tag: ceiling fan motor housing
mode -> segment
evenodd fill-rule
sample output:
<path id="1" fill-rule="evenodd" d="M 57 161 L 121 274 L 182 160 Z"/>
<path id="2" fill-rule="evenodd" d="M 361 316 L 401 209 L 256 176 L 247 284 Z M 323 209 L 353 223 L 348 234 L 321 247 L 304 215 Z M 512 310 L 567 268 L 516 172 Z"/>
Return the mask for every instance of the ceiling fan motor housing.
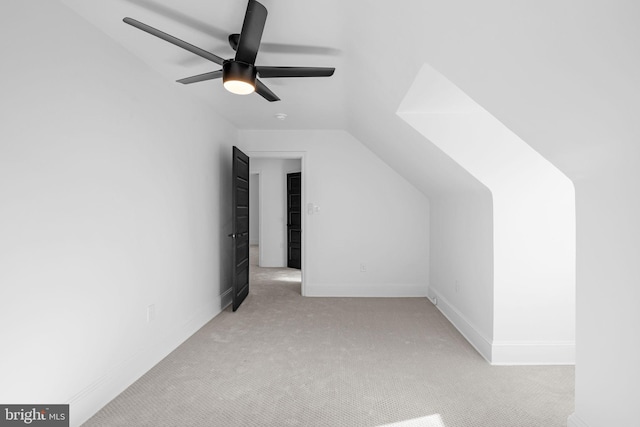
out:
<path id="1" fill-rule="evenodd" d="M 223 63 L 223 83 L 233 80 L 234 81 L 240 81 L 245 82 L 255 87 L 257 72 L 254 65 L 234 60 L 228 60 Z"/>

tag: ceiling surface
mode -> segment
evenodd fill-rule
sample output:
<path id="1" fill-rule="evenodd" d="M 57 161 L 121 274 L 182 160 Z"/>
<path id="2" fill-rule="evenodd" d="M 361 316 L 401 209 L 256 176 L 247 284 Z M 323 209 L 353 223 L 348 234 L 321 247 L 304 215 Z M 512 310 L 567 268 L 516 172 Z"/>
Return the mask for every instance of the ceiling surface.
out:
<path id="1" fill-rule="evenodd" d="M 60 0 L 173 84 L 210 105 L 216 112 L 241 130 L 345 129 L 427 196 L 454 191 L 480 190 L 484 187 L 459 165 L 395 114 L 424 63 L 432 67 L 574 180 L 611 150 L 611 135 L 637 134 L 632 117 L 640 97 L 640 28 L 640 3 L 623 0 L 605 2 L 576 0 L 516 2 L 509 0 L 454 0 L 445 2 L 428 0 L 371 1 L 341 0 L 261 0 L 269 12 L 256 64 L 261 65 L 336 67 L 333 78 L 263 79 L 283 101 L 270 103 L 257 95 L 239 96 L 228 93 L 219 80 L 182 85 L 174 80 L 219 69 L 217 65 L 121 22 L 126 15 L 225 58 L 234 56 L 226 40 L 229 33 L 240 32 L 247 2 L 243 0 Z M 275 117 L 279 112 L 288 115 L 284 122 Z"/>
<path id="2" fill-rule="evenodd" d="M 123 17 L 130 17 L 224 58 L 232 58 L 235 54 L 227 40 L 229 34 L 241 32 L 247 2 L 236 0 L 189 0 L 185 1 L 125 0 L 97 1 L 67 0 L 62 1 L 167 79 L 208 103 L 222 116 L 241 129 L 264 129 L 285 127 L 284 123 L 276 118 L 276 114 L 286 114 L 286 128 L 345 128 L 345 106 L 344 47 L 342 41 L 343 17 L 334 12 L 340 10 L 340 2 L 335 0 L 316 2 L 285 0 L 265 0 L 261 1 L 269 11 L 256 64 L 271 66 L 323 66 L 336 68 L 335 76 L 327 78 L 294 78 L 262 79 L 264 83 L 280 97 L 281 101 L 270 103 L 258 95 L 239 96 L 226 92 L 220 79 L 184 85 L 174 82 L 178 79 L 220 69 L 218 65 L 122 22 Z"/>
<path id="3" fill-rule="evenodd" d="M 337 68 L 333 77 L 325 78 L 263 79 L 282 101 L 270 103 L 257 95 L 237 96 L 226 91 L 218 80 L 182 85 L 174 80 L 219 69 L 217 65 L 122 22 L 123 17 L 130 17 L 223 57 L 231 57 L 235 54 L 226 41 L 229 34 L 240 32 L 247 2 L 243 0 L 113 0 L 108 2 L 93 0 L 61 0 L 68 6 L 137 57 L 172 84 L 202 100 L 239 129 L 279 130 L 304 129 L 343 129 L 348 131 L 421 191 L 426 194 L 459 188 L 482 187 L 467 172 L 398 117 L 395 113 L 422 64 L 429 59 L 429 46 L 447 47 L 429 34 L 440 31 L 439 16 L 428 11 L 435 5 L 415 0 L 405 0 L 400 3 L 376 0 L 366 2 L 330 0 L 320 2 L 303 0 L 262 0 L 268 15 L 256 64 L 288 66 L 327 66 Z M 440 13 L 447 16 L 456 11 L 456 7 L 446 7 Z M 281 113 L 288 115 L 284 121 L 275 117 Z"/>

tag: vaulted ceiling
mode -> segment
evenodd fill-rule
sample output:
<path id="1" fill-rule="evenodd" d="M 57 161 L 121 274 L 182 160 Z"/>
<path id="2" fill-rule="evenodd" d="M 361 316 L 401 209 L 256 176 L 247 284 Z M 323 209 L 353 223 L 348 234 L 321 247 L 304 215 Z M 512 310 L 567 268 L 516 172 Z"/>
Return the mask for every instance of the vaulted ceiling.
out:
<path id="1" fill-rule="evenodd" d="M 346 82 L 344 34 L 346 16 L 335 12 L 341 10 L 339 1 L 307 2 L 286 0 L 262 1 L 269 12 L 256 65 L 308 66 L 329 66 L 338 68 L 334 77 L 325 78 L 264 79 L 264 83 L 282 99 L 278 102 L 270 103 L 257 95 L 237 96 L 226 91 L 219 80 L 207 81 L 184 86 L 174 81 L 178 79 L 220 69 L 218 65 L 121 22 L 124 17 L 130 17 L 163 31 L 224 58 L 232 58 L 235 54 L 227 41 L 228 34 L 241 32 L 247 4 L 245 0 L 190 0 L 186 1 L 136 0 L 118 0 L 106 2 L 79 0 L 63 1 L 143 61 L 150 67 L 165 77 L 168 83 L 179 85 L 181 89 L 203 99 L 225 118 L 241 129 L 298 128 L 346 128 L 345 90 Z M 274 117 L 278 113 L 288 114 L 285 124 Z"/>
<path id="2" fill-rule="evenodd" d="M 609 147 L 592 142 L 605 137 L 613 126 L 628 126 L 630 108 L 638 98 L 640 59 L 632 53 L 639 50 L 638 5 L 622 0 L 612 2 L 552 1 L 530 2 L 461 0 L 449 2 L 410 0 L 392 2 L 384 0 L 352 1 L 261 0 L 269 12 L 257 63 L 263 65 L 336 66 L 336 74 L 330 78 L 267 79 L 263 80 L 283 101 L 270 103 L 256 95 L 236 96 L 225 91 L 218 80 L 179 86 L 210 104 L 215 111 L 240 129 L 346 129 L 427 195 L 482 187 L 474 178 L 397 116 L 396 112 L 423 63 L 439 71 L 539 152 L 575 178 L 591 162 L 596 161 Z M 175 85 L 177 79 L 214 70 L 219 66 L 123 23 L 122 18 L 129 16 L 226 58 L 234 55 L 225 37 L 240 30 L 247 3 L 243 0 L 114 0 L 110 1 L 61 0 Z M 289 116 L 283 121 L 274 118 L 280 112 Z"/>

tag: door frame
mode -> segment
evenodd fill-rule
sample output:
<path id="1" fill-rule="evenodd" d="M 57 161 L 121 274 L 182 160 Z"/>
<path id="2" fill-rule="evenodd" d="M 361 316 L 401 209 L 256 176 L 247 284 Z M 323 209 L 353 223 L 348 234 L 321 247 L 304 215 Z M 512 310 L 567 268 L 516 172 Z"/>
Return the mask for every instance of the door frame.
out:
<path id="1" fill-rule="evenodd" d="M 252 170 L 250 165 L 250 173 L 249 171 L 250 181 L 252 175 L 257 175 L 258 179 L 258 187 L 255 191 L 259 192 L 258 193 L 258 245 L 260 244 L 262 231 L 262 216 L 261 212 L 262 206 L 261 196 L 262 192 L 262 181 L 261 177 L 262 171 L 260 170 Z M 251 238 L 250 240 L 250 246 L 251 244 Z M 251 186 L 250 189 L 251 192 Z"/>
<path id="2" fill-rule="evenodd" d="M 301 295 L 306 297 L 307 256 L 307 218 L 305 206 L 307 206 L 306 198 L 307 192 L 306 176 L 308 172 L 307 163 L 307 153 L 303 151 L 244 151 L 250 158 L 259 159 L 293 159 L 300 160 L 301 184 L 302 191 L 301 200 L 302 211 L 301 220 L 302 233 L 301 240 Z M 261 189 L 259 189 L 259 210 L 263 212 L 263 198 Z M 262 241 L 263 226 L 260 226 L 259 233 L 259 241 Z M 258 173 L 259 171 L 250 169 L 249 174 Z"/>

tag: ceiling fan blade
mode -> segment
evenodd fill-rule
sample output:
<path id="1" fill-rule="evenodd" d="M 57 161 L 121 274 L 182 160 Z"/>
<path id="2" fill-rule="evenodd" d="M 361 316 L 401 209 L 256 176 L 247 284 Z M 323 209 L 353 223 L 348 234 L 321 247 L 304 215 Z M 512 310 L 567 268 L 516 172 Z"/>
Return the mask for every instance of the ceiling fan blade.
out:
<path id="1" fill-rule="evenodd" d="M 254 64 L 260 44 L 263 31 L 267 15 L 267 11 L 265 7 L 255 0 L 249 0 L 238 44 L 235 60 L 250 64 Z"/>
<path id="2" fill-rule="evenodd" d="M 282 67 L 260 66 L 256 68 L 258 75 L 262 78 L 294 77 L 328 77 L 334 75 L 335 68 L 323 67 Z"/>
<path id="3" fill-rule="evenodd" d="M 127 0 L 127 3 L 135 4 L 137 7 L 143 8 L 156 14 L 167 18 L 172 21 L 180 23 L 185 26 L 197 30 L 202 33 L 213 37 L 219 40 L 226 40 L 228 33 L 228 31 L 218 28 L 212 25 L 208 21 L 199 19 L 193 16 L 176 9 L 171 8 L 164 4 L 169 2 L 159 0 Z"/>
<path id="4" fill-rule="evenodd" d="M 271 43 L 262 41 L 260 47 L 261 52 L 291 54 L 305 54 L 331 56 L 339 56 L 343 53 L 340 49 L 321 46 L 305 45 L 291 44 Z"/>
<path id="5" fill-rule="evenodd" d="M 271 91 L 268 87 L 258 80 L 256 80 L 256 92 L 268 101 L 271 102 L 278 101 L 281 99 Z"/>
<path id="6" fill-rule="evenodd" d="M 221 78 L 223 74 L 223 70 L 218 70 L 211 72 L 205 73 L 198 75 L 177 80 L 177 82 L 184 84 L 189 84 L 214 79 Z"/>
<path id="7" fill-rule="evenodd" d="M 223 65 L 224 59 L 214 54 L 197 47 L 170 35 L 131 18 L 127 17 L 122 20 L 128 24 L 148 33 L 175 45 L 193 53 L 213 62 L 219 65 Z"/>

